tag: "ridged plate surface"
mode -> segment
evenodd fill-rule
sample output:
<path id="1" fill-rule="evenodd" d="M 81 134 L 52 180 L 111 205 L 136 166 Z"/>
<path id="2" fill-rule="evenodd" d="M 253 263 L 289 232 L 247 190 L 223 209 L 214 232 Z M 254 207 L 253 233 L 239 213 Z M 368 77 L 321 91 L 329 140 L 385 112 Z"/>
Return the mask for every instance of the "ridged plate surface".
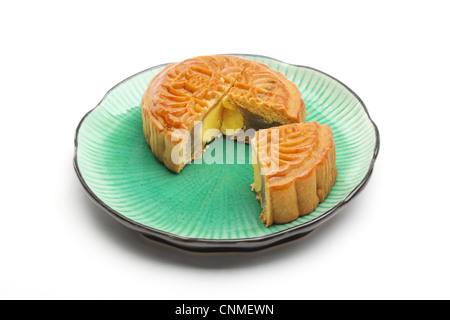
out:
<path id="1" fill-rule="evenodd" d="M 201 164 L 188 164 L 179 175 L 170 172 L 153 155 L 144 138 L 142 127 L 140 100 L 149 82 L 165 65 L 152 67 L 121 82 L 107 93 L 101 102 L 82 119 L 76 131 L 74 166 L 80 180 L 92 199 L 114 217 L 125 225 L 154 239 L 185 249 L 199 251 L 244 251 L 260 249 L 297 238 L 308 233 L 337 213 L 361 188 L 367 181 L 372 171 L 379 147 L 379 133 L 360 98 L 347 87 L 329 75 L 308 67 L 291 65 L 266 57 L 250 55 L 237 55 L 244 58 L 261 62 L 282 73 L 298 86 L 306 105 L 307 120 L 329 125 L 333 130 L 336 147 L 338 178 L 328 197 L 318 207 L 315 211 L 290 223 L 266 228 L 259 218 L 261 207 L 249 185 L 253 182 L 253 169 L 250 163 L 249 146 L 225 139 L 219 139 L 213 142 L 205 153 Z M 247 157 L 240 155 L 236 148 L 245 148 Z M 234 164 L 221 164 L 220 162 L 229 163 L 234 158 Z M 222 144 L 226 152 L 220 154 Z"/>

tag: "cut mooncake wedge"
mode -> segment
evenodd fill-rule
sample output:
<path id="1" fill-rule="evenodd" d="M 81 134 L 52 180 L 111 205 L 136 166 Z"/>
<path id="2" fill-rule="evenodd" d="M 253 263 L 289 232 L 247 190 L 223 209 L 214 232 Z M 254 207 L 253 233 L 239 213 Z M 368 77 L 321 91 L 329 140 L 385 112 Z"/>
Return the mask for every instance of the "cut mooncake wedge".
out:
<path id="1" fill-rule="evenodd" d="M 336 156 L 332 130 L 329 126 L 314 122 L 284 125 L 258 131 L 251 142 L 253 154 L 254 180 L 252 187 L 262 207 L 261 221 L 267 225 L 289 223 L 301 216 L 311 213 L 328 195 L 337 178 L 337 170 L 335 162 Z"/>
<path id="2" fill-rule="evenodd" d="M 222 133 L 231 135 L 250 129 L 258 130 L 264 128 L 305 121 L 305 106 L 297 87 L 282 74 L 263 64 L 233 56 L 213 55 L 193 58 L 177 63 L 170 64 L 151 80 L 142 98 L 142 118 L 145 138 L 155 156 L 170 170 L 177 173 L 192 159 L 200 157 L 206 144 Z"/>

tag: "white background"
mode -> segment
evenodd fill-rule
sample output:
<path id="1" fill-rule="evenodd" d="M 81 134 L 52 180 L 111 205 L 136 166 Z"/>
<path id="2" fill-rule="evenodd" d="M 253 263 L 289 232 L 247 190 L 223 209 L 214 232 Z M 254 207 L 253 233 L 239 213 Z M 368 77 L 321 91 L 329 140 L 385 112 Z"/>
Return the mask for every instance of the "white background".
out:
<path id="1" fill-rule="evenodd" d="M 450 269 L 449 148 L 450 26 L 446 1 L 311 1 L 129 1 L 4 1 L 0 3 L 1 158 L 0 257 L 0 298 L 9 299 L 450 299 Z M 88 199 L 75 174 L 72 163 L 74 133 L 79 120 L 101 100 L 106 91 L 125 78 L 153 65 L 182 60 L 193 56 L 213 53 L 251 53 L 269 56 L 286 62 L 314 67 L 340 79 L 361 97 L 380 130 L 381 148 L 372 177 L 367 186 L 342 213 L 306 238 L 282 246 L 256 253 L 213 255 L 189 253 L 143 239 L 105 214 Z"/>

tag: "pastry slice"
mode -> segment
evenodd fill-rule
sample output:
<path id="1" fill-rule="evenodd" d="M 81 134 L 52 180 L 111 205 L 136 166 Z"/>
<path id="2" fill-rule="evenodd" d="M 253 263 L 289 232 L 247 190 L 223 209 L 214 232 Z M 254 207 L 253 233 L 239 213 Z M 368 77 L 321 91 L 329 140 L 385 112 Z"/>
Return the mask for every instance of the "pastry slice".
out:
<path id="1" fill-rule="evenodd" d="M 215 115 L 216 119 L 212 117 L 204 123 L 213 127 L 221 124 L 221 115 L 211 112 L 229 90 L 247 62 L 237 60 L 232 57 L 216 56 L 203 56 L 168 65 L 151 80 L 142 98 L 142 117 L 144 134 L 147 142 L 156 158 L 165 164 L 167 168 L 174 172 L 180 172 L 186 163 L 193 159 L 195 155 L 201 154 L 202 141 L 194 145 L 194 132 L 201 130 L 201 123 L 194 128 L 196 122 L 201 121 L 208 115 Z"/>
<path id="2" fill-rule="evenodd" d="M 282 75 L 263 64 L 232 56 L 213 55 L 215 56 L 202 56 L 169 65 L 151 80 L 142 99 L 142 117 L 145 137 L 155 156 L 172 171 L 178 173 L 190 161 L 201 156 L 205 144 L 213 140 L 217 135 L 224 134 L 234 135 L 238 132 L 243 132 L 249 129 L 255 130 L 283 124 L 305 121 L 305 107 L 298 88 Z"/>
<path id="3" fill-rule="evenodd" d="M 251 142 L 253 154 L 254 180 L 252 187 L 262 207 L 261 220 L 267 226 L 286 223 L 294 220 L 315 210 L 319 203 L 323 201 L 329 193 L 336 180 L 337 175 L 335 146 L 331 129 L 326 125 L 321 125 L 315 122 L 284 125 L 258 131 Z"/>
<path id="4" fill-rule="evenodd" d="M 297 87 L 282 74 L 261 63 L 253 62 L 247 66 L 237 78 L 235 83 L 230 90 L 224 99 L 224 114 L 236 117 L 241 117 L 242 129 L 246 130 L 251 128 L 257 130 L 292 123 L 296 123 L 305 121 L 306 111 L 304 103 L 300 95 Z"/>

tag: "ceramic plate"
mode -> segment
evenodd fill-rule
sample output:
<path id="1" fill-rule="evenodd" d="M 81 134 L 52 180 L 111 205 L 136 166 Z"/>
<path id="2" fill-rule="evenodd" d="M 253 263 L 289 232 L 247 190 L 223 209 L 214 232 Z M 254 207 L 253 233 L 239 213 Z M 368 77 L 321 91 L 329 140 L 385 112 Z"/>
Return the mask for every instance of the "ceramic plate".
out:
<path id="1" fill-rule="evenodd" d="M 237 56 L 267 64 L 271 68 L 281 72 L 299 88 L 307 108 L 307 120 L 329 125 L 333 130 L 336 147 L 338 178 L 329 195 L 312 213 L 287 224 L 265 227 L 260 220 L 261 207 L 250 187 L 253 180 L 253 169 L 249 158 L 237 159 L 231 164 L 220 164 L 217 153 L 205 152 L 201 164 L 188 164 L 180 174 L 175 174 L 166 169 L 153 155 L 145 140 L 142 129 L 140 100 L 149 82 L 166 64 L 155 66 L 129 77 L 110 90 L 96 107 L 83 117 L 76 131 L 74 164 L 76 173 L 91 199 L 122 224 L 153 239 L 184 249 L 196 251 L 250 251 L 266 248 L 304 236 L 338 213 L 366 184 L 372 172 L 379 147 L 379 133 L 361 99 L 343 83 L 325 73 L 309 67 L 288 64 L 268 57 L 238 54 Z M 237 142 L 226 139 L 217 139 L 212 144 L 223 144 L 227 150 L 239 147 Z"/>

